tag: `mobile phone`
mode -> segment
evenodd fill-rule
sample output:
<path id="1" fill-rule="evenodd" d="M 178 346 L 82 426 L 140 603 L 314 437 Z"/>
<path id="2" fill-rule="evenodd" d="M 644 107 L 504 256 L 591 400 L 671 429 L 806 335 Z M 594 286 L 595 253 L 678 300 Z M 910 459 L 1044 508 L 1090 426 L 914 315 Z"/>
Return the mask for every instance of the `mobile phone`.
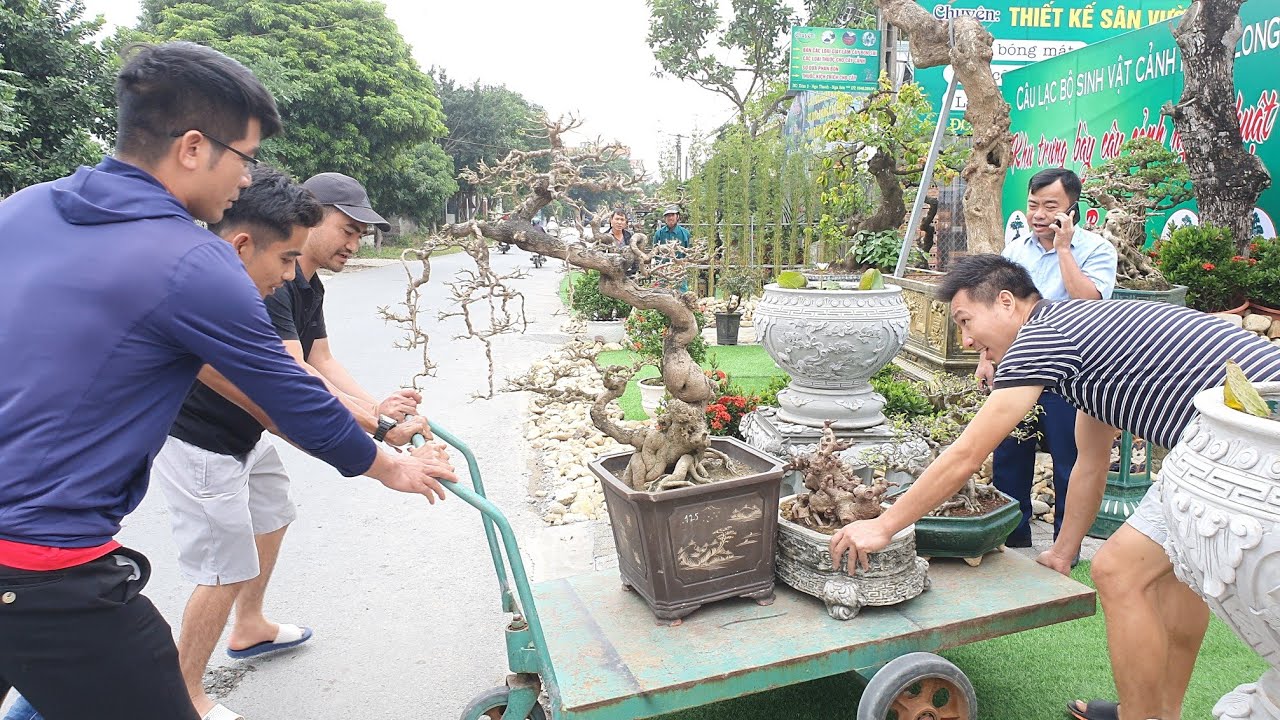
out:
<path id="1" fill-rule="evenodd" d="M 1073 223 L 1078 223 L 1080 217 L 1079 210 L 1080 210 L 1078 201 L 1071 204 L 1066 212 L 1071 218 Z M 1062 227 L 1061 222 L 1055 219 L 1050 225 L 1060 228 Z"/>

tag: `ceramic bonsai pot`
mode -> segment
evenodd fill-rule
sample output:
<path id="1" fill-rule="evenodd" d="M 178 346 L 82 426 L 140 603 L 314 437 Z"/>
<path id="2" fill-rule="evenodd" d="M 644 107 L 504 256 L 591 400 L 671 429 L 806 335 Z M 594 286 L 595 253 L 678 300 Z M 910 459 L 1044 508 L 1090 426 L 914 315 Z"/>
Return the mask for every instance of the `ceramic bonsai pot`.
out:
<path id="1" fill-rule="evenodd" d="M 941 557 L 964 558 L 969 565 L 977 566 L 985 554 L 1002 547 L 1007 537 L 1017 526 L 1021 518 L 1021 511 L 1017 501 L 1003 493 L 999 494 L 1007 503 L 980 515 L 959 517 L 944 517 L 926 516 L 916 521 L 916 551 L 926 558 Z M 899 496 L 907 490 L 903 488 L 890 493 L 891 499 Z"/>
<path id="2" fill-rule="evenodd" d="M 601 480 L 614 535 L 623 584 L 645 599 L 660 623 L 678 624 L 679 620 L 708 602 L 735 597 L 750 597 L 764 604 L 772 603 L 779 494 L 784 463 L 731 437 L 714 437 L 712 446 L 748 468 L 748 474 L 734 479 L 655 493 L 633 490 L 619 479 L 633 451 L 604 456 L 589 464 L 590 470 Z"/>

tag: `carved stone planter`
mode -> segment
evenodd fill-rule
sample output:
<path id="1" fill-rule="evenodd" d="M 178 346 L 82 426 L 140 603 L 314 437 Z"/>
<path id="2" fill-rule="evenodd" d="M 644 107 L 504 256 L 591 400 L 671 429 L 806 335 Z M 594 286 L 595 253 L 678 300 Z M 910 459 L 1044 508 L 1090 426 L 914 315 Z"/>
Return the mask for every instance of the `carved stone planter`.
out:
<path id="1" fill-rule="evenodd" d="M 1280 720 L 1280 591 L 1280 444 L 1280 422 L 1250 416 L 1224 406 L 1222 387 L 1199 392 L 1194 401 L 1198 414 L 1164 462 L 1159 482 L 1162 504 L 1170 532 L 1166 547 L 1178 577 L 1197 591 L 1229 626 L 1273 666 L 1256 683 L 1243 685 L 1223 698 L 1214 708 L 1214 716 L 1223 720 Z M 1280 383 L 1258 383 L 1259 390 L 1269 399 L 1280 397 Z"/>
<path id="2" fill-rule="evenodd" d="M 939 372 L 949 372 L 959 374 L 972 374 L 977 365 L 978 354 L 963 347 L 961 334 L 950 316 L 950 302 L 937 298 L 937 285 L 944 273 L 928 270 L 910 269 L 903 278 L 892 278 L 893 282 L 901 287 L 903 300 L 909 310 L 910 319 L 906 344 L 897 359 L 898 364 L 916 376 L 926 379 Z"/>
<path id="3" fill-rule="evenodd" d="M 770 283 L 756 308 L 753 321 L 761 343 L 778 365 L 792 376 L 792 381 L 778 396 L 780 421 L 821 429 L 825 420 L 832 420 L 835 430 L 866 429 L 883 423 L 884 399 L 871 388 L 868 378 L 891 361 L 905 343 L 909 316 L 899 288 L 891 285 L 882 290 L 854 290 L 784 289 Z"/>
<path id="4" fill-rule="evenodd" d="M 862 607 L 892 605 L 916 597 L 929 587 L 928 562 L 916 555 L 914 527 L 910 526 L 899 532 L 885 549 L 869 555 L 870 569 L 864 570 L 858 567 L 852 577 L 847 573 L 848 559 L 843 560 L 839 571 L 833 571 L 829 545 L 830 537 L 779 517 L 777 572 L 778 578 L 790 587 L 821 599 L 831 617 L 838 620 L 852 620 Z M 782 499 L 784 504 L 795 496 Z"/>
<path id="5" fill-rule="evenodd" d="M 750 597 L 765 605 L 773 601 L 778 504 L 784 463 L 732 437 L 713 437 L 713 447 L 746 466 L 751 473 L 741 478 L 654 493 L 633 490 L 618 478 L 631 458 L 631 451 L 604 456 L 589 464 L 589 469 L 601 480 L 614 536 L 623 584 L 644 598 L 660 622 L 673 625 L 705 603 L 733 597 Z"/>

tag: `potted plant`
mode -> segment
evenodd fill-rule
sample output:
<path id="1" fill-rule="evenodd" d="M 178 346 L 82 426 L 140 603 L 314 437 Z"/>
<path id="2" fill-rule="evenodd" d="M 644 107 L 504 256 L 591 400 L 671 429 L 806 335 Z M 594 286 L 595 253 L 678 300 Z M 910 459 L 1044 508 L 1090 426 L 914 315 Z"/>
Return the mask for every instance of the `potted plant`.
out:
<path id="1" fill-rule="evenodd" d="M 891 361 L 905 343 L 909 314 L 897 286 L 885 284 L 879 271 L 868 270 L 857 283 L 830 281 L 811 282 L 798 272 L 780 272 L 776 283 L 768 284 L 753 316 L 758 338 L 774 361 L 793 378 L 787 389 L 778 394 L 778 421 L 819 429 L 830 419 L 837 430 L 853 430 L 874 427 L 885 421 L 881 409 L 885 402 L 869 385 L 870 376 Z"/>
<path id="2" fill-rule="evenodd" d="M 860 268 L 895 269 L 901 247 L 901 230 L 909 206 L 919 188 L 924 162 L 930 149 L 934 125 L 929 119 L 929 104 L 917 85 L 904 84 L 896 94 L 884 83 L 880 90 L 866 98 L 857 112 L 837 113 L 835 118 L 824 125 L 824 134 L 836 149 L 822 157 L 817 182 L 822 191 L 818 233 L 827 259 L 840 273 L 854 273 Z M 949 303 L 938 300 L 928 271 L 893 280 L 908 311 L 907 339 L 899 356 L 922 378 L 939 371 L 970 372 L 977 366 L 977 354 L 964 349 L 949 315 Z M 934 181 L 943 185 L 952 179 L 971 153 L 966 143 L 947 142 L 938 158 Z M 932 245 L 931 221 L 926 220 L 918 250 L 928 253 Z M 915 254 L 910 264 L 919 267 L 927 263 L 922 254 Z"/>
<path id="3" fill-rule="evenodd" d="M 915 524 L 917 551 L 924 557 L 959 557 L 976 567 L 985 554 L 1001 547 L 1008 535 L 1020 523 L 1021 511 L 1017 502 L 990 484 L 989 473 L 985 483 L 971 476 L 962 489 Z M 971 376 L 942 375 L 927 383 L 920 384 L 920 391 L 933 407 L 923 412 L 914 396 L 907 396 L 912 412 L 895 417 L 895 425 L 903 438 L 920 438 L 929 446 L 935 459 L 956 439 L 973 418 L 985 397 Z M 862 459 L 870 464 L 883 467 L 885 473 L 902 473 L 914 477 L 923 469 L 918 456 L 898 453 L 882 446 L 878 451 L 863 451 Z M 1028 440 L 1032 437 L 1027 426 L 1023 425 L 1015 430 L 1014 435 Z M 890 493 L 886 501 L 891 503 L 905 491 L 904 487 Z"/>
<path id="4" fill-rule="evenodd" d="M 572 310 L 586 321 L 586 334 L 588 338 L 597 338 L 607 343 L 622 342 L 625 335 L 623 323 L 632 310 L 630 305 L 604 294 L 600 290 L 600 272 L 591 270 L 573 275 L 570 298 Z"/>
<path id="5" fill-rule="evenodd" d="M 658 310 L 640 309 L 629 313 L 623 324 L 626 335 L 625 346 L 639 355 L 644 365 L 660 366 L 665 338 L 669 332 L 670 320 Z M 661 375 L 638 380 L 642 408 L 653 416 L 667 392 Z M 707 344 L 700 334 L 687 345 L 687 351 L 694 362 L 700 364 L 705 360 Z M 699 327 L 705 325 L 705 316 L 700 312 L 694 311 Z"/>
<path id="6" fill-rule="evenodd" d="M 652 425 L 622 423 L 611 407 L 640 366 L 602 368 L 602 393 L 553 379 L 546 392 L 561 399 L 590 401 L 590 419 L 597 429 L 631 450 L 606 455 L 589 464 L 592 472 L 600 480 L 613 529 L 623 583 L 644 598 L 660 621 L 674 624 L 706 602 L 745 595 L 765 604 L 772 602 L 777 507 L 783 462 L 730 437 L 710 437 L 706 412 L 718 389 L 689 352 L 701 331 L 694 295 L 677 290 L 691 267 L 708 261 L 706 239 L 695 239 L 687 248 L 671 242 L 651 247 L 642 233 L 634 233 L 625 247 L 598 231 L 600 216 L 560 238 L 531 223 L 534 217 L 553 201 L 568 202 L 575 189 L 589 188 L 595 193 L 634 192 L 643 178 L 611 169 L 627 152 L 618 144 L 565 145 L 565 135 L 581 125 L 579 119 L 546 121 L 547 147 L 534 151 L 513 150 L 497 164 L 464 173 L 466 181 L 513 200 L 514 211 L 501 222 L 479 220 L 447 225 L 412 255 L 423 262 L 422 275 L 410 279 L 405 313 L 386 313 L 411 331 L 406 347 L 427 347 L 417 316 L 417 289 L 429 277 L 431 252 L 448 244 L 460 245 L 474 260 L 478 270 L 467 274 L 453 292 L 468 333 L 490 347 L 491 336 L 516 326 L 502 313 L 510 307 L 523 307 L 523 298 L 488 263 L 488 241 L 502 241 L 593 273 L 576 287 L 579 293 L 592 291 L 623 304 L 607 316 L 622 317 L 631 309 L 656 311 L 668 320 L 657 362 L 670 402 Z M 476 330 L 471 307 L 480 306 L 503 323 Z"/>
<path id="7" fill-rule="evenodd" d="M 917 556 L 913 525 L 898 532 L 886 548 L 869 554 L 869 568 L 850 567 L 844 557 L 839 568 L 834 569 L 829 549 L 830 536 L 838 529 L 851 522 L 879 517 L 888 487 L 883 479 L 873 480 L 866 466 L 854 468 L 837 455 L 851 444 L 838 440 L 829 421 L 815 452 L 794 458 L 785 469 L 799 471 L 804 478 L 804 491 L 784 498 L 780 505 L 778 548 L 778 577 L 789 586 L 823 600 L 830 616 L 839 620 L 852 619 L 864 605 L 891 605 L 913 598 L 929 587 L 927 561 Z"/>
<path id="8" fill-rule="evenodd" d="M 1258 263 L 1258 258 L 1237 256 L 1231 229 L 1192 225 L 1178 228 L 1172 232 L 1169 238 L 1159 243 L 1155 253 L 1159 269 L 1169 282 L 1186 286 L 1186 305 L 1204 312 L 1230 312 L 1241 314 L 1248 308 L 1247 297 L 1251 290 L 1255 274 L 1252 270 Z M 1275 281 L 1264 276 L 1256 278 L 1265 286 L 1273 285 Z"/>
<path id="9" fill-rule="evenodd" d="M 1098 232 L 1116 247 L 1118 257 L 1117 287 L 1111 296 L 1115 299 L 1146 299 L 1185 305 L 1187 288 L 1181 285 L 1171 285 L 1145 248 L 1147 237 L 1146 224 L 1150 214 L 1169 210 L 1193 198 L 1188 170 L 1175 154 L 1153 138 L 1137 137 L 1124 142 L 1118 155 L 1089 170 L 1083 180 L 1082 197 L 1106 212 Z"/>
<path id="10" fill-rule="evenodd" d="M 742 315 L 739 308 L 743 302 L 759 291 L 760 284 L 758 275 L 746 268 L 734 267 L 727 272 L 718 280 L 718 289 L 723 291 L 727 296 L 728 304 L 725 311 L 715 313 L 717 345 L 737 345 L 738 337 Z"/>

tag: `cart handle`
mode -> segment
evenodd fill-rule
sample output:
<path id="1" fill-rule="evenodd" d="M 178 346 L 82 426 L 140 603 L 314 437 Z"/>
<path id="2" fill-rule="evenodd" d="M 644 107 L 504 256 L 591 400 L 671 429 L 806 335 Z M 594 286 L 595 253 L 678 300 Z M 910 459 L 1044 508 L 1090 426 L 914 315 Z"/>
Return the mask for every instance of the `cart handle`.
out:
<path id="1" fill-rule="evenodd" d="M 503 611 L 507 613 L 516 613 L 518 609 L 511 592 L 508 576 L 497 540 L 493 520 L 487 515 L 482 513 L 482 522 L 500 588 Z M 460 452 L 466 459 L 474 493 L 481 498 L 487 499 L 477 460 L 468 446 L 447 430 L 429 422 L 429 426 L 434 436 L 439 438 Z M 420 434 L 416 434 L 410 439 L 414 447 L 421 447 L 427 440 Z M 465 489 L 454 486 L 450 490 Z"/>
<path id="2" fill-rule="evenodd" d="M 472 491 L 457 482 L 440 480 L 441 484 L 460 498 L 480 511 L 503 597 L 504 612 L 523 616 L 533 636 L 534 646 L 542 671 L 542 682 L 553 692 L 558 688 L 545 637 L 528 578 L 514 533 L 508 520 L 499 508 L 489 501 L 485 495 L 476 459 L 470 449 L 453 434 L 433 423 L 428 423 L 433 434 L 463 454 L 467 461 L 474 487 Z M 507 576 L 495 535 L 495 528 L 501 538 L 511 569 L 512 576 L 519 599 L 518 605 L 512 596 Z M 414 434 L 411 440 L 414 447 L 420 447 L 427 442 L 421 434 Z"/>

